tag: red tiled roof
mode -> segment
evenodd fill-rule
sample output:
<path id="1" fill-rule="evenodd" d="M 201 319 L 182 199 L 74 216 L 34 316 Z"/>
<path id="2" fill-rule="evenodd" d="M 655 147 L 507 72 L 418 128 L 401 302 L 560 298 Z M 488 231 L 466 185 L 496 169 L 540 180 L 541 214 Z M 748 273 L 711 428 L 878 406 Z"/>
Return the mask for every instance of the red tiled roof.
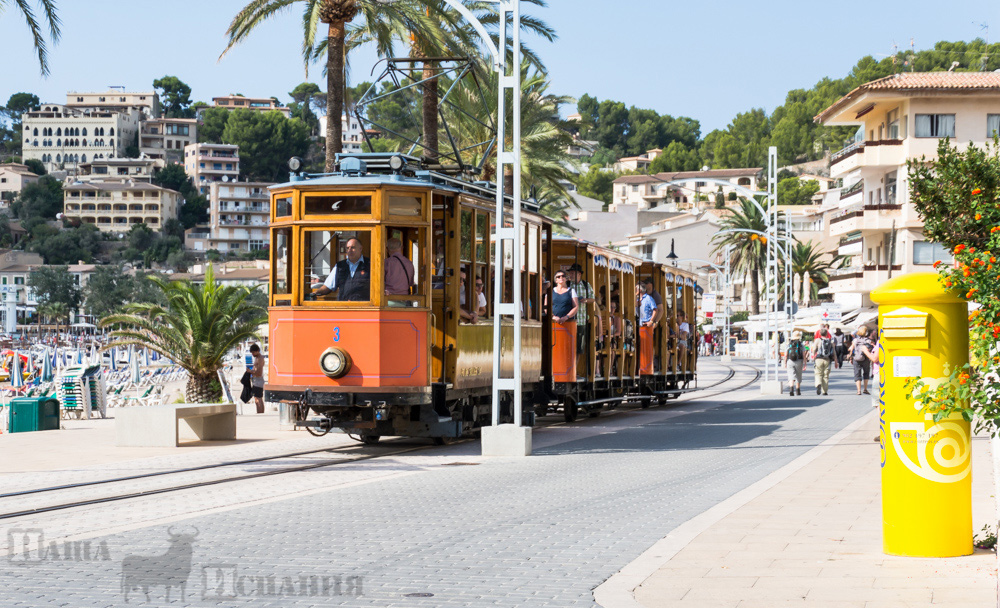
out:
<path id="1" fill-rule="evenodd" d="M 990 91 L 1000 92 L 1000 72 L 912 72 L 892 75 L 866 83 L 854 89 L 815 117 L 814 122 L 824 122 L 856 98 L 869 91 L 894 91 L 910 93 L 927 92 L 949 92 L 964 93 Z"/>

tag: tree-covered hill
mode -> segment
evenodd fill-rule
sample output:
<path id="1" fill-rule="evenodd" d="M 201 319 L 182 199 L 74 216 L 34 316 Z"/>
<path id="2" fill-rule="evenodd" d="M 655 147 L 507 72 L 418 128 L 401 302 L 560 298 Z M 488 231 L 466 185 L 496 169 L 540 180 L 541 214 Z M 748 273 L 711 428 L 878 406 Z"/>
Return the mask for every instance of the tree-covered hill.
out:
<path id="1" fill-rule="evenodd" d="M 911 54 L 909 50 L 880 60 L 865 55 L 842 79 L 823 78 L 810 89 L 789 90 L 784 103 L 768 115 L 762 108 L 752 108 L 736 115 L 726 128 L 712 131 L 702 137 L 698 119 L 658 114 L 655 110 L 626 107 L 623 103 L 611 100 L 598 100 L 586 94 L 577 101 L 580 115 L 579 137 L 600 143 L 590 162 L 604 166 L 620 157 L 644 154 L 648 149 L 659 148 L 665 151 L 650 168 L 651 172 L 692 170 L 705 166 L 715 169 L 739 167 L 765 166 L 768 146 L 774 145 L 778 147 L 779 164 L 786 165 L 818 159 L 828 152 L 840 149 L 855 130 L 849 127 L 824 127 L 813 122 L 813 118 L 832 103 L 861 84 L 903 71 L 991 71 L 1000 69 L 1000 43 L 987 45 L 981 38 L 968 42 L 937 42 L 933 48 Z"/>

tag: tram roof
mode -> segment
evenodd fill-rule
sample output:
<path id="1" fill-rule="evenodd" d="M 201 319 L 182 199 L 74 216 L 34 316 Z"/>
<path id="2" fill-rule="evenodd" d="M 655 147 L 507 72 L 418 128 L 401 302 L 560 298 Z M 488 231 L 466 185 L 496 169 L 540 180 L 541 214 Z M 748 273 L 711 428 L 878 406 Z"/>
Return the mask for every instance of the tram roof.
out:
<path id="1" fill-rule="evenodd" d="M 292 180 L 270 186 L 271 190 L 300 187 L 365 186 L 380 186 L 385 185 L 434 187 L 435 189 L 473 195 L 489 199 L 496 199 L 496 186 L 493 182 L 481 181 L 473 182 L 440 172 L 425 169 L 412 171 L 398 172 L 389 170 L 384 161 L 387 155 L 376 153 L 338 156 L 338 162 L 351 158 L 359 159 L 368 171 L 342 171 L 312 176 L 305 174 L 294 176 Z M 522 199 L 522 209 L 538 213 L 540 207 L 536 201 Z M 506 203 L 512 205 L 513 197 L 505 196 Z M 405 156 L 409 160 L 417 160 Z"/>

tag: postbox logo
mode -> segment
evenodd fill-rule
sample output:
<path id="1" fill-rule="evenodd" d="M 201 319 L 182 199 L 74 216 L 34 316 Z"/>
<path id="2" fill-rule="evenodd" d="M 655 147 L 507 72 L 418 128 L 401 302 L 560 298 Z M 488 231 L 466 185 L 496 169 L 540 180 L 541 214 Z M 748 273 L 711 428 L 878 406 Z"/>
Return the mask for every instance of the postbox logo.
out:
<path id="1" fill-rule="evenodd" d="M 971 448 L 968 434 L 960 424 L 961 416 L 956 414 L 934 424 L 932 415 L 927 415 L 923 422 L 890 422 L 888 430 L 894 450 L 900 461 L 911 472 L 929 481 L 940 483 L 954 483 L 962 480 L 970 474 L 971 466 Z"/>

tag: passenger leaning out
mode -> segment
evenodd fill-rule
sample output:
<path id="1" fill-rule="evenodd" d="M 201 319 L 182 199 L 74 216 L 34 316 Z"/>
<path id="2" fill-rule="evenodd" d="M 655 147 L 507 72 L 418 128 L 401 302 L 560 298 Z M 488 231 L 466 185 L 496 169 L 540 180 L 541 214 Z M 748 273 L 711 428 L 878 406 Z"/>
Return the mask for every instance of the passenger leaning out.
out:
<path id="1" fill-rule="evenodd" d="M 575 320 L 578 309 L 578 298 L 574 289 L 569 286 L 566 273 L 563 271 L 559 271 L 554 275 L 555 282 L 555 286 L 552 291 L 552 307 L 553 321 L 560 324 Z"/>

